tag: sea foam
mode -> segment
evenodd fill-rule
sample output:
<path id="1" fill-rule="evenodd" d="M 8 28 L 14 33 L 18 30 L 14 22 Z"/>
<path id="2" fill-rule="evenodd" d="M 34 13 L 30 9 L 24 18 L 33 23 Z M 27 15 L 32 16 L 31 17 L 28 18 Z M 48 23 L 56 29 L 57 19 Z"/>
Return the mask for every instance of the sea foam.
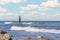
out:
<path id="1" fill-rule="evenodd" d="M 33 27 L 27 26 L 29 27 L 25 27 L 17 26 L 13 26 L 9 29 L 12 30 L 22 30 L 28 32 L 41 32 L 52 33 L 58 33 L 59 35 L 60 31 L 60 30 L 52 29 L 41 29 Z"/>
<path id="2" fill-rule="evenodd" d="M 32 24 L 32 22 L 27 23 L 25 22 L 21 23 L 24 24 Z"/>
<path id="3" fill-rule="evenodd" d="M 14 22 L 4 22 L 4 24 L 12 24 Z"/>

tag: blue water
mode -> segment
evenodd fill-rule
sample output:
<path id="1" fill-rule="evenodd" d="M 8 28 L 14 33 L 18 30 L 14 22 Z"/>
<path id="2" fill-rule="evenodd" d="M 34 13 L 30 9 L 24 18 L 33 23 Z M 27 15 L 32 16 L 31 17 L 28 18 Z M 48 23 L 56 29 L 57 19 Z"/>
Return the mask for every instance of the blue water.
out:
<path id="1" fill-rule="evenodd" d="M 20 27 L 18 26 L 24 27 L 28 27 L 28 26 L 37 28 L 44 29 L 51 29 L 60 30 L 60 21 L 30 21 L 26 22 L 26 21 L 20 23 L 16 21 L 13 22 L 12 20 L 12 23 L 8 23 L 8 22 L 3 21 L 1 22 L 0 23 L 0 29 L 3 30 L 7 31 L 9 34 L 13 35 L 13 38 L 11 39 L 16 40 L 25 40 L 26 37 L 35 37 L 35 38 L 39 35 L 46 36 L 44 37 L 49 37 L 49 39 L 51 35 L 51 38 L 54 38 L 54 40 L 59 40 L 57 38 L 59 38 L 60 36 L 60 34 L 52 33 L 46 33 L 40 32 L 42 33 L 38 32 L 27 32 L 23 30 L 10 30 L 12 26 L 15 26 Z M 55 38 L 56 38 L 56 39 L 55 39 Z"/>

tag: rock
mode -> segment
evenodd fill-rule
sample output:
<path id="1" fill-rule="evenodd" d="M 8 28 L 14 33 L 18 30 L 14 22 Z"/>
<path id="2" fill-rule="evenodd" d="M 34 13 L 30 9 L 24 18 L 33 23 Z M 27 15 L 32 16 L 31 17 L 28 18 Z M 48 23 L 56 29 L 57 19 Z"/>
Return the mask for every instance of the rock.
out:
<path id="1" fill-rule="evenodd" d="M 3 39 L 6 40 L 11 40 L 11 35 L 6 33 L 5 35 L 4 33 Z"/>
<path id="2" fill-rule="evenodd" d="M 48 38 L 44 37 L 43 40 L 54 40 L 52 38 Z"/>
<path id="3" fill-rule="evenodd" d="M 0 40 L 3 40 L 3 34 L 0 34 Z"/>
<path id="4" fill-rule="evenodd" d="M 0 30 L 0 40 L 12 40 L 12 39 L 11 35 L 6 32 L 2 30 Z"/>
<path id="5" fill-rule="evenodd" d="M 37 39 L 40 40 L 54 40 L 52 38 L 48 38 L 41 36 L 37 36 Z"/>
<path id="6" fill-rule="evenodd" d="M 28 37 L 24 40 L 32 40 L 32 38 L 30 37 Z"/>
<path id="7" fill-rule="evenodd" d="M 54 40 L 51 38 L 45 38 L 45 40 Z"/>
<path id="8" fill-rule="evenodd" d="M 37 39 L 42 39 L 44 37 L 42 36 L 37 36 Z"/>
<path id="9" fill-rule="evenodd" d="M 8 33 L 2 30 L 0 30 L 0 34 L 3 34 Z"/>

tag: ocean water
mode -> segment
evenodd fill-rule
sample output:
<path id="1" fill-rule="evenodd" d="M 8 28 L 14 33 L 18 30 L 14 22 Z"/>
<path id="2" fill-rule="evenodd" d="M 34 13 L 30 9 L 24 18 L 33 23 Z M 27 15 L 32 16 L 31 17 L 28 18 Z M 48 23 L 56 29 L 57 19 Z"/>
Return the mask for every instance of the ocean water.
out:
<path id="1" fill-rule="evenodd" d="M 54 40 L 59 40 L 60 38 L 60 21 L 24 21 L 20 22 L 20 23 L 16 21 L 11 21 L 13 22 L 9 21 L 11 22 L 2 21 L 1 23 L 0 21 L 0 29 L 3 30 L 7 31 L 9 34 L 13 35 L 12 40 L 24 40 L 28 37 L 34 38 L 34 40 L 37 40 L 37 36 L 41 35 L 42 36 L 48 38 L 52 38 Z"/>

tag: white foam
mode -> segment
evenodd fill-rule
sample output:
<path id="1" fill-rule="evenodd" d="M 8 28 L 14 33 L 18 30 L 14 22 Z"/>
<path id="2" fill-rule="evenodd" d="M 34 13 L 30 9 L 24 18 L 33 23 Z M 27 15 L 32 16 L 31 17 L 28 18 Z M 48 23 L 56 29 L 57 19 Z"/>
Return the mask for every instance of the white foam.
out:
<path id="1" fill-rule="evenodd" d="M 27 23 L 25 22 L 21 23 L 24 24 L 32 24 L 32 22 Z"/>
<path id="2" fill-rule="evenodd" d="M 14 22 L 4 22 L 4 24 L 12 24 Z"/>
<path id="3" fill-rule="evenodd" d="M 10 30 L 23 30 L 27 32 L 42 32 L 53 33 L 60 33 L 60 30 L 52 29 L 41 29 L 33 27 L 28 26 L 30 27 L 24 27 L 12 26 Z"/>

